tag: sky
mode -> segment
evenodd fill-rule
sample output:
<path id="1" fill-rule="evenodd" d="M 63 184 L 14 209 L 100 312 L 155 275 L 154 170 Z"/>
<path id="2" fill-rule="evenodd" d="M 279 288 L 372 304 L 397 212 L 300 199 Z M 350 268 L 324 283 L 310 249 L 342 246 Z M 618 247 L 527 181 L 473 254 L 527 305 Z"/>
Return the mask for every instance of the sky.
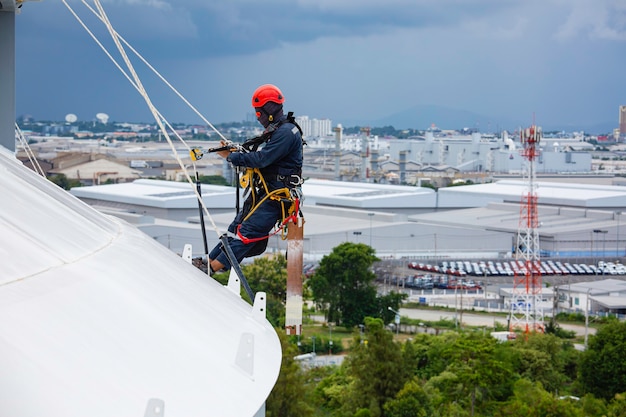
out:
<path id="1" fill-rule="evenodd" d="M 428 108 L 467 112 L 482 116 L 495 126 L 515 123 L 560 126 L 618 125 L 618 107 L 626 103 L 626 0 L 234 0 L 100 0 L 112 28 L 170 83 L 192 106 L 177 97 L 129 48 L 125 49 L 153 105 L 169 122 L 203 123 L 192 107 L 211 123 L 236 122 L 251 117 L 251 93 L 263 83 L 277 84 L 286 97 L 285 109 L 312 118 L 333 120 L 333 124 L 382 126 L 386 121 L 395 120 L 399 128 L 426 128 L 433 124 L 446 128 Z M 37 120 L 63 120 L 68 113 L 76 114 L 79 120 L 94 120 L 97 113 L 107 113 L 110 121 L 153 122 L 148 104 L 92 38 L 79 20 L 95 35 L 110 54 L 130 74 L 106 27 L 86 5 L 96 10 L 95 2 L 70 0 L 47 0 L 25 3 L 16 19 L 16 115 L 30 114 Z"/>

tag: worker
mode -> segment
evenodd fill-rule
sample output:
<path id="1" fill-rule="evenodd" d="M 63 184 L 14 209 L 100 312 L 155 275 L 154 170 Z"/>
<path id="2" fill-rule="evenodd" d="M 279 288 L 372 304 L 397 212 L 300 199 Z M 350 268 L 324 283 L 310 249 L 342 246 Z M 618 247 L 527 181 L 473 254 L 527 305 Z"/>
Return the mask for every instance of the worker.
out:
<path id="1" fill-rule="evenodd" d="M 257 119 L 264 128 L 263 143 L 259 149 L 255 148 L 246 153 L 243 149 L 229 148 L 216 153 L 236 167 L 257 168 L 267 186 L 267 190 L 259 186 L 259 178 L 255 178 L 247 185 L 254 188 L 252 192 L 257 193 L 254 199 L 250 193 L 228 229 L 229 245 L 238 262 L 247 257 L 256 256 L 263 253 L 267 246 L 269 234 L 274 226 L 282 219 L 285 211 L 284 202 L 273 199 L 262 199 L 268 192 L 283 188 L 292 189 L 301 185 L 302 180 L 303 143 L 301 130 L 291 113 L 285 115 L 283 111 L 284 95 L 276 85 L 266 84 L 255 89 L 252 98 L 252 105 L 255 110 Z M 210 253 L 208 262 L 213 272 L 230 269 L 231 266 L 221 242 Z"/>

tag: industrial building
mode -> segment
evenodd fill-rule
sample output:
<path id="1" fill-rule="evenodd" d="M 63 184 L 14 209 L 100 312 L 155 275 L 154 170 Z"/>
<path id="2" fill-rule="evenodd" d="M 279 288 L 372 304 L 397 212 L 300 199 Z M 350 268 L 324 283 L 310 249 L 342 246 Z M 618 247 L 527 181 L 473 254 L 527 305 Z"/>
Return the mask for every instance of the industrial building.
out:
<path id="1" fill-rule="evenodd" d="M 593 312 L 594 314 L 605 315 L 609 313 L 616 314 L 624 314 L 626 311 L 626 281 L 612 278 L 595 281 L 583 282 L 561 285 L 554 290 L 558 293 L 558 308 L 568 311 L 577 311 L 583 313 L 587 311 Z"/>
<path id="2" fill-rule="evenodd" d="M 525 185 L 523 181 L 501 180 L 493 183 L 444 188 L 437 191 L 428 188 L 366 183 L 353 183 L 310 179 L 303 184 L 304 199 L 303 210 L 305 219 L 304 256 L 308 259 L 318 259 L 327 254 L 339 243 L 347 241 L 365 243 L 375 248 L 379 257 L 424 259 L 429 258 L 491 258 L 511 256 L 515 250 L 515 238 L 519 227 L 520 201 Z M 623 257 L 626 250 L 626 230 L 621 230 L 626 221 L 623 211 L 626 206 L 626 186 L 538 182 L 539 233 L 542 256 L 563 257 Z M 185 243 L 192 243 L 195 255 L 204 253 L 199 220 L 198 204 L 193 189 L 189 184 L 154 180 L 137 180 L 129 183 L 73 188 L 70 193 L 103 211 L 126 219 L 172 250 L 180 252 Z M 217 243 L 219 231 L 225 231 L 235 212 L 235 187 L 202 185 L 202 195 L 211 217 L 206 220 L 210 247 Z M 285 250 L 286 244 L 277 236 L 273 236 L 268 246 L 269 251 Z M 214 232 L 213 221 L 218 232 Z"/>
<path id="3" fill-rule="evenodd" d="M 428 130 L 423 135 L 406 139 L 370 137 L 367 128 L 359 135 L 344 136 L 340 125 L 334 129 L 335 135 L 308 139 L 308 145 L 305 149 L 305 161 L 304 174 L 314 178 L 323 178 L 336 180 L 420 185 L 425 182 L 439 188 L 458 182 L 471 181 L 475 183 L 489 182 L 493 174 L 522 175 L 525 161 L 520 152 L 521 146 L 520 142 L 511 138 L 506 131 L 499 136 L 478 133 L 466 134 Z M 592 144 L 585 142 L 581 135 L 544 138 L 538 150 L 536 169 L 537 174 L 588 174 L 592 172 Z"/>

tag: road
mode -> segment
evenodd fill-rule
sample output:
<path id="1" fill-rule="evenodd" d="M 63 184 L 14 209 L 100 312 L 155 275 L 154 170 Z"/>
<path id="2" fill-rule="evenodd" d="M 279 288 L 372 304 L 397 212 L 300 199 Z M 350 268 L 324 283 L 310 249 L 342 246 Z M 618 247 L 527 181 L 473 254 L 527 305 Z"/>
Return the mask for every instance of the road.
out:
<path id="1" fill-rule="evenodd" d="M 405 308 L 399 309 L 400 315 L 413 319 L 421 319 L 427 321 L 436 321 L 446 319 L 454 321 L 456 316 L 460 318 L 461 314 L 452 310 L 409 309 Z M 470 326 L 488 326 L 493 328 L 496 322 L 506 325 L 506 317 L 499 315 L 479 314 L 464 312 L 462 314 L 462 324 Z M 579 336 L 584 336 L 586 331 L 584 325 L 566 324 L 559 324 L 565 330 L 573 331 Z M 588 328 L 588 335 L 595 334 L 596 329 L 592 327 Z"/>

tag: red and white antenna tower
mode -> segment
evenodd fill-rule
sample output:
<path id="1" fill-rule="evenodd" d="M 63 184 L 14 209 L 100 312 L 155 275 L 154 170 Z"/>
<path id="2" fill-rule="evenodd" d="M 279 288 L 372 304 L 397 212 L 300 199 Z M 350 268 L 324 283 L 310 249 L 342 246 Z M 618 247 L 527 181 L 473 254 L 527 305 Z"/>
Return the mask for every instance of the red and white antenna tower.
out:
<path id="1" fill-rule="evenodd" d="M 544 331 L 543 312 L 541 305 L 542 291 L 542 279 L 540 269 L 539 224 L 538 217 L 535 162 L 540 153 L 539 145 L 542 135 L 542 131 L 540 127 L 534 125 L 520 131 L 520 139 L 523 146 L 521 154 L 526 161 L 526 168 L 523 179 L 527 181 L 528 187 L 521 198 L 519 224 L 515 257 L 520 267 L 520 273 L 515 275 L 511 311 L 510 330 L 522 329 L 527 333 L 533 331 Z"/>

